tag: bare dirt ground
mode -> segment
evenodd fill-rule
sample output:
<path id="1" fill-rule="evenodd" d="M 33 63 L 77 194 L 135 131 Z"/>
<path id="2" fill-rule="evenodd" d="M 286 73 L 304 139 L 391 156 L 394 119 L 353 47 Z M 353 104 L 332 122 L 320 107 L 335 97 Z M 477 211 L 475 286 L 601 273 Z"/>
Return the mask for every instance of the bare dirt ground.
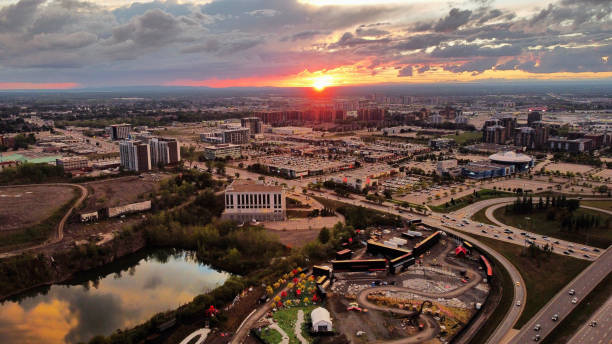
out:
<path id="1" fill-rule="evenodd" d="M 317 238 L 319 231 L 314 229 L 310 230 L 309 229 L 299 230 L 289 230 L 285 231 L 277 230 L 267 229 L 268 232 L 278 236 L 280 242 L 284 245 L 292 248 L 296 248 L 304 246 L 307 243 Z"/>
<path id="2" fill-rule="evenodd" d="M 558 171 L 561 173 L 571 172 L 574 173 L 581 173 L 583 174 L 593 169 L 593 166 L 575 164 L 565 163 L 553 163 L 547 165 L 546 168 L 547 171 Z"/>
<path id="3" fill-rule="evenodd" d="M 0 188 L 0 231 L 8 231 L 28 227 L 36 224 L 51 216 L 55 211 L 61 207 L 72 198 L 75 194 L 74 188 L 67 186 L 44 186 L 39 186 L 16 187 L 6 188 Z"/>
<path id="4" fill-rule="evenodd" d="M 612 178 L 612 169 L 604 169 L 599 172 L 595 173 L 595 176 L 598 176 L 605 179 L 610 178 Z"/>
<path id="5" fill-rule="evenodd" d="M 111 180 L 104 180 L 84 184 L 88 189 L 90 194 L 85 202 L 85 206 L 80 212 L 94 211 L 102 208 L 119 206 L 141 201 L 148 200 L 147 194 L 157 189 L 161 180 L 167 179 L 170 175 L 160 174 L 144 174 L 144 178 L 133 176 Z"/>

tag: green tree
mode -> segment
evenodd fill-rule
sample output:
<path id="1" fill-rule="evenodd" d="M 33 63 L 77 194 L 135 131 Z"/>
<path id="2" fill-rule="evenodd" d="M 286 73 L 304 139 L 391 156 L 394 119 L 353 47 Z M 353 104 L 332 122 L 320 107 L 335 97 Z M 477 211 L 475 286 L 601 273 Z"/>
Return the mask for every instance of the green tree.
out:
<path id="1" fill-rule="evenodd" d="M 318 237 L 319 242 L 321 242 L 322 244 L 326 244 L 329 241 L 330 237 L 330 230 L 325 227 L 323 227 L 320 231 Z"/>

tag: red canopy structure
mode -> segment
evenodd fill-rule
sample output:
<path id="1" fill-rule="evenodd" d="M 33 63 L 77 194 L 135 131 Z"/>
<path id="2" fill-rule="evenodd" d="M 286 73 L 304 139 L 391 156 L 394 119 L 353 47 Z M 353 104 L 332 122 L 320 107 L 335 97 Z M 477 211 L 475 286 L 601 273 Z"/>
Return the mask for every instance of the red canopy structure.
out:
<path id="1" fill-rule="evenodd" d="M 467 250 L 462 246 L 458 246 L 455 250 L 455 255 L 458 256 L 463 255 L 464 257 L 467 253 Z"/>

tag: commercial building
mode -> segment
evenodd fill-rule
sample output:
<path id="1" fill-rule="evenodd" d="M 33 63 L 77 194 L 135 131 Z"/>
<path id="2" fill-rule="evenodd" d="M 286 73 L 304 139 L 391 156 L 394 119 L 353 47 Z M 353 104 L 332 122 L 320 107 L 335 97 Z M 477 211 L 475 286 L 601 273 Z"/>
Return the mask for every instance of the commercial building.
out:
<path id="1" fill-rule="evenodd" d="M 437 150 L 446 149 L 451 147 L 455 145 L 455 141 L 454 139 L 446 138 L 440 138 L 436 139 L 429 140 L 429 144 L 432 149 Z"/>
<path id="2" fill-rule="evenodd" d="M 493 163 L 486 161 L 480 161 L 478 162 L 471 162 L 466 165 L 462 168 L 462 172 L 463 176 L 473 179 L 482 179 L 507 176 L 515 172 L 513 165 L 502 165 Z"/>
<path id="3" fill-rule="evenodd" d="M 549 139 L 549 148 L 554 151 L 563 151 L 575 153 L 591 151 L 593 149 L 592 140 L 587 138 L 569 139 L 566 137 L 553 137 Z"/>
<path id="4" fill-rule="evenodd" d="M 450 159 L 446 160 L 438 161 L 436 167 L 436 173 L 439 175 L 449 174 L 454 175 L 453 171 L 457 170 L 458 165 L 458 163 L 456 159 Z M 458 171 L 460 172 L 461 170 L 460 168 Z"/>
<path id="5" fill-rule="evenodd" d="M 496 164 L 504 166 L 513 166 L 515 171 L 520 172 L 528 170 L 534 166 L 534 159 L 530 156 L 512 151 L 506 151 L 493 154 L 494 155 L 489 156 L 490 161 Z"/>
<path id="6" fill-rule="evenodd" d="M 120 143 L 120 153 L 121 165 L 125 170 L 141 172 L 151 170 L 151 157 L 149 144 L 139 141 L 125 140 Z"/>
<path id="7" fill-rule="evenodd" d="M 110 133 L 109 133 L 112 140 L 120 140 L 129 138 L 131 130 L 131 124 L 127 124 L 123 123 L 125 124 L 119 124 L 111 125 L 109 128 Z"/>
<path id="8" fill-rule="evenodd" d="M 161 166 L 170 165 L 178 163 L 181 159 L 180 154 L 180 147 L 178 142 L 176 139 L 158 138 L 153 138 L 149 140 L 150 149 L 151 165 L 154 166 Z"/>
<path id="9" fill-rule="evenodd" d="M 251 135 L 254 135 L 262 133 L 262 122 L 260 118 L 256 117 L 249 117 L 245 118 L 241 118 L 241 126 L 249 129 Z"/>
<path id="10" fill-rule="evenodd" d="M 241 146 L 232 144 L 218 144 L 220 145 L 208 146 L 204 148 L 204 156 L 207 160 L 224 159 L 228 157 L 233 158 L 231 159 L 236 159 L 241 157 Z"/>
<path id="11" fill-rule="evenodd" d="M 312 133 L 312 128 L 304 127 L 295 127 L 290 126 L 286 127 L 273 127 L 270 129 L 273 134 L 282 135 L 304 135 Z"/>
<path id="12" fill-rule="evenodd" d="M 234 128 L 221 129 L 203 133 L 200 134 L 201 141 L 211 143 L 223 143 L 242 144 L 246 144 L 249 142 L 250 134 L 250 128 L 245 128 L 240 127 Z"/>
<path id="13" fill-rule="evenodd" d="M 62 158 L 56 159 L 56 165 L 62 167 L 63 167 L 64 171 L 81 170 L 89 168 L 89 159 L 85 157 L 64 157 Z"/>
<path id="14" fill-rule="evenodd" d="M 236 180 L 225 189 L 225 209 L 222 216 L 224 218 L 239 222 L 262 221 L 282 221 L 286 219 L 286 206 L 285 191 L 281 186 L 267 185 L 259 181 L 257 182 L 249 180 Z"/>

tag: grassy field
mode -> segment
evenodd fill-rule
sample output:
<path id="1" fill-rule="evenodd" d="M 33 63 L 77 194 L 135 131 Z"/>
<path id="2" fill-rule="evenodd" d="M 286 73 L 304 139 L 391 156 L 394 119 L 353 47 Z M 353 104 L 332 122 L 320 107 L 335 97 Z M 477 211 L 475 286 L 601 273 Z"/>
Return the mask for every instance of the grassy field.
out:
<path id="1" fill-rule="evenodd" d="M 295 335 L 294 327 L 297 320 L 297 316 L 298 310 L 302 310 L 304 313 L 304 324 L 306 324 L 306 320 L 311 311 L 320 306 L 318 305 L 309 305 L 311 306 L 292 307 L 279 310 L 272 315 L 274 319 L 282 329 L 286 332 L 289 337 L 289 344 L 301 344 L 297 337 Z M 311 343 L 312 339 L 306 331 L 302 330 L 302 336 Z"/>
<path id="2" fill-rule="evenodd" d="M 561 289 L 590 264 L 591 262 L 554 254 L 548 257 L 543 255 L 537 259 L 521 255 L 523 248 L 520 246 L 503 242 L 489 238 L 472 234 L 469 234 L 503 255 L 518 269 L 523 278 L 526 285 L 527 293 L 527 299 L 524 311 L 515 326 L 518 329 L 522 326 Z"/>
<path id="3" fill-rule="evenodd" d="M 496 198 L 506 197 L 510 197 L 516 195 L 513 193 L 496 190 L 486 189 L 478 191 L 478 198 L 473 194 L 471 194 L 455 199 L 455 204 L 449 203 L 447 208 L 445 203 L 437 206 L 429 206 L 431 210 L 436 212 L 445 213 L 455 211 L 475 202 Z"/>
<path id="4" fill-rule="evenodd" d="M 581 201 L 581 205 L 598 208 L 605 210 L 612 211 L 612 201 Z"/>
<path id="5" fill-rule="evenodd" d="M 612 242 L 612 229 L 605 226 L 605 221 L 610 218 L 610 215 L 592 210 L 580 208 L 574 212 L 575 216 L 584 214 L 601 216 L 602 221 L 602 225 L 598 228 L 576 232 L 571 232 L 561 231 L 561 220 L 559 215 L 556 220 L 547 220 L 546 210 L 538 211 L 526 215 L 506 214 L 504 206 L 494 211 L 493 215 L 501 222 L 514 227 L 526 229 L 532 232 L 578 243 L 590 245 L 602 248 L 607 248 Z M 529 217 L 534 224 L 529 223 L 524 217 Z"/>
<path id="6" fill-rule="evenodd" d="M 266 343 L 271 344 L 276 344 L 281 343 L 282 339 L 282 335 L 277 331 L 273 329 L 267 328 L 261 331 L 261 337 Z"/>
<path id="7" fill-rule="evenodd" d="M 609 297 L 612 296 L 612 290 L 610 286 L 612 282 L 612 274 L 609 274 L 603 281 L 599 283 L 595 289 L 558 325 L 545 339 L 542 343 L 543 344 L 566 343 L 571 337 L 590 317 L 600 306 L 604 304 Z"/>
<path id="8" fill-rule="evenodd" d="M 491 221 L 485 215 L 487 207 L 480 210 L 473 215 L 472 214 L 471 220 L 479 222 L 486 224 L 493 225 L 497 225 Z"/>
<path id="9" fill-rule="evenodd" d="M 462 145 L 469 142 L 469 141 L 478 140 L 482 137 L 482 133 L 478 131 L 473 131 L 475 132 L 464 132 L 458 135 L 449 135 L 444 137 L 447 138 L 454 139 L 455 141 L 458 145 Z"/>

